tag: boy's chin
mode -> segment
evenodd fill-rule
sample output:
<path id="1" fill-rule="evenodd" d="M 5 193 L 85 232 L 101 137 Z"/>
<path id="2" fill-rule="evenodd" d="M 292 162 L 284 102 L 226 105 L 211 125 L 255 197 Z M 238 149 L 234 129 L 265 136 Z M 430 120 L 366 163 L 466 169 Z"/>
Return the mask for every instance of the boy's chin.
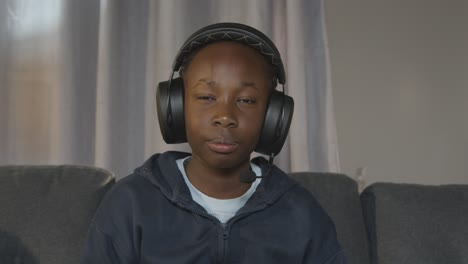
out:
<path id="1" fill-rule="evenodd" d="M 246 155 L 239 155 L 238 153 L 234 153 L 224 154 L 214 152 L 205 159 L 205 160 L 208 166 L 213 168 L 214 169 L 227 170 L 231 169 L 235 169 L 239 167 L 245 166 L 250 163 L 250 154 Z"/>

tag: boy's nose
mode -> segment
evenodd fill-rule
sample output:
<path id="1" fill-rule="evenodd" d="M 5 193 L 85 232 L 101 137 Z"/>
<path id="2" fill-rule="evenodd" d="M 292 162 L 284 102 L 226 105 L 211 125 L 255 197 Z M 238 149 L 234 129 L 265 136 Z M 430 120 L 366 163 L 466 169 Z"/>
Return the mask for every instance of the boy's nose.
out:
<path id="1" fill-rule="evenodd" d="M 237 125 L 237 121 L 235 117 L 234 112 L 235 110 L 230 106 L 226 104 L 220 104 L 217 110 L 218 110 L 213 118 L 213 125 L 225 127 L 236 127 Z"/>
<path id="2" fill-rule="evenodd" d="M 214 120 L 214 125 L 218 125 L 224 127 L 236 127 L 237 125 L 237 124 L 234 119 L 231 118 L 227 116 L 221 116 L 223 117 L 219 117 L 215 119 Z"/>

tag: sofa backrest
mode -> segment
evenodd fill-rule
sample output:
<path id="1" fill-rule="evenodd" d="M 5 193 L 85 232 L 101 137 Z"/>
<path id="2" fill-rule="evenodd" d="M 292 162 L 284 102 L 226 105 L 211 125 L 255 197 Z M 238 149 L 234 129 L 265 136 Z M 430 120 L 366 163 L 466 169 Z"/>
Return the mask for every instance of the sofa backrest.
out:
<path id="1" fill-rule="evenodd" d="M 372 263 L 384 264 L 397 263 L 427 264 L 446 263 L 455 264 L 468 263 L 468 185 L 427 186 L 411 184 L 377 183 L 365 189 L 361 196 L 369 237 Z"/>
<path id="2" fill-rule="evenodd" d="M 68 264 L 79 263 L 79 258 L 89 224 L 102 197 L 114 182 L 114 176 L 109 172 L 100 168 L 81 166 L 0 166 L 0 263 L 27 263 Z"/>
<path id="3" fill-rule="evenodd" d="M 291 173 L 290 175 L 308 189 L 315 197 L 335 223 L 338 239 L 343 249 L 345 255 L 349 264 L 364 264 L 369 263 L 369 256 L 367 239 L 357 185 L 355 181 L 346 175 L 330 173 L 304 173 Z"/>

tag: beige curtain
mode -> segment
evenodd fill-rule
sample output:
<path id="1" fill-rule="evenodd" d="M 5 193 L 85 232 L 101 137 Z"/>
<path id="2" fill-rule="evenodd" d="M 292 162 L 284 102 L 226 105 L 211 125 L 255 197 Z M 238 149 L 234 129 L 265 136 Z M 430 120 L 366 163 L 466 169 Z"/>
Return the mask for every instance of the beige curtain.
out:
<path id="1" fill-rule="evenodd" d="M 323 2 L 319 0 L 278 1 L 260 0 L 229 1 L 151 0 L 130 1 L 120 0 L 107 1 L 83 0 L 78 1 L 42 0 L 0 0 L 0 164 L 88 164 L 110 169 L 120 178 L 128 174 L 152 154 L 172 149 L 189 151 L 188 144 L 168 145 L 163 142 L 156 117 L 155 90 L 158 82 L 168 78 L 175 54 L 190 33 L 210 23 L 228 21 L 245 23 L 257 28 L 272 38 L 279 48 L 287 69 L 286 90 L 296 101 L 295 115 L 288 140 L 276 163 L 287 171 L 339 171 L 327 44 L 323 13 Z"/>

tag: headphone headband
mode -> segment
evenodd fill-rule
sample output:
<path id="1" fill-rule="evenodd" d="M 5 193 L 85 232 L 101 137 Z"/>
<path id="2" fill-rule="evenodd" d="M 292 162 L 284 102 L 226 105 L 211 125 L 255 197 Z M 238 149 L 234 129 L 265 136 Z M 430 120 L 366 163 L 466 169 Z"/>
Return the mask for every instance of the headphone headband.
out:
<path id="1" fill-rule="evenodd" d="M 276 47 L 266 35 L 252 27 L 246 25 L 235 23 L 217 23 L 203 28 L 192 34 L 183 45 L 179 51 L 173 64 L 173 72 L 179 71 L 186 57 L 190 55 L 194 50 L 207 45 L 213 42 L 225 40 L 239 42 L 247 45 L 255 49 L 265 56 L 268 60 L 277 70 L 277 79 L 280 84 L 284 85 L 286 81 L 284 67 L 279 52 Z"/>

